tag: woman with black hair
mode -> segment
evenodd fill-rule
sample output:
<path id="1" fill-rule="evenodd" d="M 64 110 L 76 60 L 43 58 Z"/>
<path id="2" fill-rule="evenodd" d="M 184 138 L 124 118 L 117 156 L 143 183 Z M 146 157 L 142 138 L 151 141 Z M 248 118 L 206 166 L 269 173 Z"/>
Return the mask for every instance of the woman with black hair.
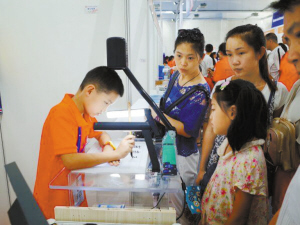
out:
<path id="1" fill-rule="evenodd" d="M 267 135 L 268 119 L 268 111 L 266 102 L 262 93 L 250 82 L 239 79 L 231 81 L 227 81 L 216 87 L 212 100 L 212 106 L 210 118 L 214 133 L 220 135 L 225 135 L 226 139 L 218 149 L 220 159 L 216 169 L 208 184 L 203 196 L 201 207 L 202 211 L 200 224 L 250 224 L 267 225 L 268 206 L 267 201 L 268 190 L 267 187 L 267 172 L 264 154 L 261 146 L 262 146 Z"/>
<path id="2" fill-rule="evenodd" d="M 176 140 L 177 154 L 176 158 L 178 171 L 187 187 L 194 184 L 198 169 L 199 161 L 199 153 L 196 142 L 208 107 L 208 101 L 210 89 L 200 70 L 199 66 L 203 57 L 204 51 L 204 37 L 199 29 L 194 29 L 190 30 L 179 30 L 177 38 L 175 42 L 175 60 L 178 71 L 174 73 L 170 80 L 169 85 L 171 89 L 169 96 L 164 96 L 166 103 L 162 110 L 166 109 L 179 98 L 184 95 L 197 85 L 203 90 L 198 90 L 194 92 L 172 109 L 169 113 L 165 115 L 173 127 L 175 127 L 177 134 Z M 183 204 L 183 192 L 170 197 L 178 214 L 179 215 L 182 210 Z M 159 122 L 161 122 L 154 111 L 152 109 L 152 116 Z M 183 218 L 180 222 L 182 224 L 191 224 Z"/>
<path id="3" fill-rule="evenodd" d="M 269 113 L 270 117 L 269 122 L 273 116 L 278 117 L 281 113 L 287 98 L 288 92 L 285 86 L 279 82 L 275 83 L 271 78 L 268 71 L 268 65 L 266 55 L 266 42 L 263 31 L 257 26 L 248 24 L 236 27 L 227 33 L 226 40 L 226 51 L 230 65 L 235 73 L 235 75 L 226 79 L 228 81 L 237 79 L 241 79 L 249 81 L 254 84 L 257 89 L 260 90 L 268 103 Z M 206 189 L 205 188 L 216 167 L 219 157 L 217 153 L 217 149 L 226 137 L 217 135 L 214 133 L 210 121 L 204 135 L 199 173 L 196 182 L 202 181 L 201 184 L 202 189 Z M 222 80 L 215 84 L 218 85 L 222 84 L 225 80 Z"/>
<path id="4" fill-rule="evenodd" d="M 216 57 L 217 59 L 217 53 L 216 52 L 212 52 L 210 55 L 210 56 L 213 60 L 213 63 L 214 67 L 217 61 Z"/>

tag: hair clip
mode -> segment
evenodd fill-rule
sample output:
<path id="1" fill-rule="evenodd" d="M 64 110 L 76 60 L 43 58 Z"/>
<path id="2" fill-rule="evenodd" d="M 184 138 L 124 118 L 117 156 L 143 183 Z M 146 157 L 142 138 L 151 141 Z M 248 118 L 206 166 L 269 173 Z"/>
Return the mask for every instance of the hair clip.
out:
<path id="1" fill-rule="evenodd" d="M 230 83 L 230 81 L 226 81 L 223 83 L 222 84 L 220 88 L 220 89 L 222 92 L 229 83 Z"/>

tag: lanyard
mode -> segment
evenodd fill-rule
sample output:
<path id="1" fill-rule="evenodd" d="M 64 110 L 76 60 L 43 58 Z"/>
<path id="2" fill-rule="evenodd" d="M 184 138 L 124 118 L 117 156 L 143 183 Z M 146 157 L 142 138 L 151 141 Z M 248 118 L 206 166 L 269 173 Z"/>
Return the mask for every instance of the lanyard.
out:
<path id="1" fill-rule="evenodd" d="M 82 129 L 81 127 L 78 127 L 78 132 L 77 147 L 77 151 L 78 153 L 82 153 L 84 149 L 85 146 L 84 145 L 82 149 L 80 149 L 81 145 L 81 141 Z M 50 181 L 49 186 L 53 184 L 52 183 L 65 169 L 65 167 L 63 167 L 55 177 Z"/>
<path id="2" fill-rule="evenodd" d="M 82 153 L 84 149 L 84 146 L 81 150 L 80 148 L 81 146 L 81 142 L 82 128 L 80 127 L 78 127 L 78 132 L 77 147 L 77 151 L 78 153 Z"/>

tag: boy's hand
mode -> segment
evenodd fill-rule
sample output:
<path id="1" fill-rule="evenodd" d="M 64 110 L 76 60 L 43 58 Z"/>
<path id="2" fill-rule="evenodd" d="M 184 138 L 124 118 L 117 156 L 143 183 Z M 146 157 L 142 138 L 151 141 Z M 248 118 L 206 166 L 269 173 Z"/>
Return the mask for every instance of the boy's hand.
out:
<path id="1" fill-rule="evenodd" d="M 119 166 L 120 162 L 120 160 L 116 160 L 118 161 L 114 161 L 108 162 L 110 166 Z"/>
<path id="2" fill-rule="evenodd" d="M 102 151 L 105 152 L 113 152 L 114 151 L 113 147 L 109 145 L 105 145 Z M 120 164 L 120 160 L 116 160 L 118 161 L 112 161 L 108 163 L 112 166 L 118 166 Z"/>
<path id="3" fill-rule="evenodd" d="M 134 147 L 135 142 L 134 140 L 135 136 L 131 135 L 127 135 L 121 142 L 117 148 L 116 151 L 119 154 L 120 158 L 123 158 L 127 156 L 127 154 L 131 152 L 133 147 Z"/>

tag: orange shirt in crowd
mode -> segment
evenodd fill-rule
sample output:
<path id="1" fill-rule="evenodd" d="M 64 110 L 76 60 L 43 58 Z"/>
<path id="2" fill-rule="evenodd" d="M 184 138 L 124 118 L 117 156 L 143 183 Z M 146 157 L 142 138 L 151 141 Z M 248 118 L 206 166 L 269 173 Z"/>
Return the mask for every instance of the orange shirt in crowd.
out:
<path id="1" fill-rule="evenodd" d="M 168 62 L 168 66 L 171 68 L 173 67 L 176 66 L 175 60 L 173 58 L 173 60 Z M 173 74 L 174 70 L 172 68 L 170 72 L 170 74 Z"/>
<path id="2" fill-rule="evenodd" d="M 225 57 L 216 63 L 215 68 L 214 74 L 213 76 L 213 80 L 215 83 L 221 80 L 223 80 L 229 77 L 234 75 L 235 74 L 233 70 L 231 68 L 227 57 Z"/>
<path id="3" fill-rule="evenodd" d="M 299 79 L 299 76 L 296 69 L 294 65 L 288 62 L 288 51 L 282 58 L 280 64 L 280 76 L 278 81 L 284 84 L 288 90 L 289 91 L 290 91 L 295 82 Z"/>
<path id="4" fill-rule="evenodd" d="M 208 84 L 210 88 L 211 92 L 212 91 L 214 87 L 214 83 L 213 83 L 211 78 L 209 77 L 204 77 L 204 78 Z"/>
<path id="5" fill-rule="evenodd" d="M 64 186 L 68 186 L 68 174 L 70 170 L 64 168 L 64 166 L 60 156 L 66 154 L 74 153 L 85 154 L 83 150 L 86 144 L 88 138 L 99 136 L 102 132 L 97 132 L 93 130 L 93 124 L 98 121 L 86 114 L 82 115 L 72 99 L 73 95 L 66 94 L 63 100 L 57 105 L 52 108 L 49 113 L 44 124 L 41 138 L 39 158 L 35 185 L 34 190 L 34 196 L 37 201 L 39 206 L 47 219 L 54 218 L 54 206 L 70 206 L 69 191 L 67 190 L 55 190 L 49 188 L 49 183 L 57 176 L 54 183 Z M 83 194 L 84 199 L 79 206 L 88 206 L 84 192 Z M 81 137 L 79 140 L 79 130 L 81 130 Z M 82 176 L 80 179 L 85 180 Z"/>

